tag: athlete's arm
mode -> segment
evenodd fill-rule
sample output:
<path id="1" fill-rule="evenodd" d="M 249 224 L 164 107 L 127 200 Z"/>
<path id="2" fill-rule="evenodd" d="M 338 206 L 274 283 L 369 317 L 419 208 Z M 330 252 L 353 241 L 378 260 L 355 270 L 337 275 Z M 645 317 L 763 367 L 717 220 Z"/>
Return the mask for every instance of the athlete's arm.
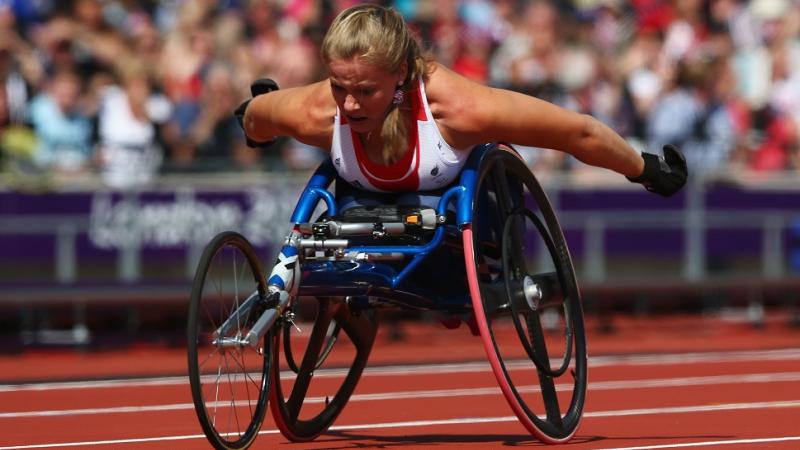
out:
<path id="1" fill-rule="evenodd" d="M 288 136 L 310 145 L 329 150 L 332 137 L 332 129 L 336 106 L 331 94 L 329 84 L 326 80 L 305 86 L 278 90 L 254 97 L 248 105 L 244 115 L 243 126 L 248 137 L 257 142 L 266 142 L 278 136 Z"/>
<path id="2" fill-rule="evenodd" d="M 522 145 L 553 149 L 569 153 L 584 163 L 613 170 L 628 177 L 638 177 L 644 171 L 644 162 L 640 154 L 620 136 L 610 128 L 591 116 L 574 112 L 531 96 L 507 90 L 491 88 L 474 82 L 451 71 L 438 64 L 427 83 L 427 91 L 432 111 L 446 139 L 452 140 L 451 144 L 461 148 L 486 142 L 499 141 Z"/>

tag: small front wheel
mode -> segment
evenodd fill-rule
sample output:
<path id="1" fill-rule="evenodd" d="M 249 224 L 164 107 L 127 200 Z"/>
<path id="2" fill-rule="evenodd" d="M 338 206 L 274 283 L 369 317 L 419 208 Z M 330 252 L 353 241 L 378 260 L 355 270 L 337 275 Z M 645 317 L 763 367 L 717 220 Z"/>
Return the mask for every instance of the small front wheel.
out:
<path id="1" fill-rule="evenodd" d="M 273 342 L 273 330 L 253 346 L 245 339 L 255 321 L 264 310 L 264 300 L 267 289 L 258 258 L 251 244 L 240 234 L 233 232 L 222 232 L 209 243 L 201 257 L 193 284 L 187 324 L 188 359 L 189 378 L 195 409 L 202 428 L 210 443 L 218 450 L 237 450 L 249 447 L 257 435 L 266 413 L 270 383 Z"/>

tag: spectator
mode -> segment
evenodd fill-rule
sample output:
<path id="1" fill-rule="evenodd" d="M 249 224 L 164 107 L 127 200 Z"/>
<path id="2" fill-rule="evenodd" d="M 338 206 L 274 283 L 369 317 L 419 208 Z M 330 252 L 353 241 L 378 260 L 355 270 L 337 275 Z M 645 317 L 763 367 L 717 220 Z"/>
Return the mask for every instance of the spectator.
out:
<path id="1" fill-rule="evenodd" d="M 310 17 L 322 18 L 322 12 L 300 1 L 286 2 L 283 11 L 276 4 L 255 0 L 248 0 L 245 10 L 247 29 L 247 37 L 234 63 L 238 67 L 245 67 L 253 76 L 247 84 L 255 78 L 267 75 L 277 81 L 281 87 L 294 87 L 309 83 L 322 72 L 317 61 L 318 44 L 300 32 L 314 29 L 308 22 Z M 267 164 L 284 169 L 303 169 L 319 160 L 319 150 L 290 139 L 281 143 L 279 152 L 280 164 Z M 240 157 L 248 155 L 244 152 L 239 152 Z M 239 167 L 244 167 L 240 160 Z"/>
<path id="2" fill-rule="evenodd" d="M 688 164 L 697 173 L 718 170 L 726 167 L 735 143 L 735 136 L 732 121 L 728 111 L 715 95 L 714 88 L 720 65 L 714 61 L 706 59 L 687 59 L 680 62 L 672 87 L 658 99 L 649 116 L 647 125 L 650 152 L 667 142 L 671 142 L 682 148 Z"/>
<path id="3" fill-rule="evenodd" d="M 23 174 L 28 174 L 38 172 L 33 159 L 36 147 L 36 137 L 27 123 L 29 93 L 30 87 L 38 85 L 43 75 L 42 67 L 37 62 L 30 47 L 10 28 L 14 18 L 9 8 L 0 6 L 0 160 L 0 167 Z"/>
<path id="4" fill-rule="evenodd" d="M 212 63 L 206 74 L 200 102 L 200 115 L 189 130 L 187 142 L 177 142 L 175 148 L 183 150 L 176 153 L 173 163 L 178 166 L 199 168 L 205 170 L 230 170 L 236 168 L 258 168 L 260 154 L 257 150 L 246 146 L 243 134 L 234 116 L 230 113 L 238 104 L 240 99 L 236 93 L 231 67 L 221 62 Z"/>
<path id="5" fill-rule="evenodd" d="M 462 30 L 463 35 L 461 37 L 455 59 L 452 65 L 453 70 L 464 76 L 482 84 L 486 84 L 489 77 L 489 71 L 488 62 L 490 54 L 490 50 L 491 41 L 484 35 L 484 31 L 473 27 Z"/>
<path id="6" fill-rule="evenodd" d="M 293 87 L 309 83 L 319 70 L 316 66 L 317 49 L 311 40 L 301 34 L 299 25 L 290 16 L 284 17 L 279 9 L 273 4 L 259 0 L 249 0 L 245 9 L 248 34 L 246 60 L 237 61 L 237 67 L 247 68 L 255 77 L 267 74 L 282 86 Z"/>
<path id="7" fill-rule="evenodd" d="M 28 47 L 17 35 L 10 31 L 0 31 L 0 88 L 5 90 L 8 117 L 9 122 L 17 124 L 24 122 L 27 116 L 27 112 L 29 97 L 28 91 L 30 86 L 38 86 L 43 76 L 43 71 L 41 66 L 37 64 Z"/>
<path id="8" fill-rule="evenodd" d="M 145 186 L 153 182 L 163 159 L 163 150 L 159 141 L 159 129 L 170 119 L 171 105 L 166 98 L 153 92 L 150 75 L 140 60 L 132 59 L 121 63 L 119 67 L 119 76 L 121 84 L 106 87 L 102 95 L 101 104 L 98 116 L 99 140 L 99 155 L 102 176 L 106 184 L 114 188 L 125 189 Z"/>
<path id="9" fill-rule="evenodd" d="M 558 73 L 561 63 L 560 55 L 564 49 L 562 45 L 561 36 L 557 32 L 557 24 L 559 20 L 559 12 L 554 5 L 545 0 L 537 0 L 524 6 L 507 39 L 501 43 L 492 64 L 492 75 L 494 84 L 536 96 L 565 107 L 565 93 L 558 83 Z M 545 151 L 538 149 L 524 149 L 522 153 L 528 163 L 544 176 L 564 166 L 568 159 L 564 152 Z"/>
<path id="10" fill-rule="evenodd" d="M 432 50 L 437 60 L 448 66 L 452 67 L 458 55 L 464 25 L 459 14 L 459 2 L 455 0 L 446 0 L 438 2 L 436 13 L 430 27 L 430 37 L 432 44 Z"/>
<path id="11" fill-rule="evenodd" d="M 632 111 L 630 135 L 639 140 L 644 140 L 646 134 L 645 127 L 646 119 L 665 88 L 668 80 L 674 77 L 673 73 L 674 67 L 663 56 L 661 51 L 663 40 L 658 33 L 645 31 L 637 34 L 631 43 L 624 51 L 618 68 L 624 79 L 624 93 Z"/>
<path id="12" fill-rule="evenodd" d="M 560 64 L 559 58 L 563 49 L 562 35 L 558 33 L 559 13 L 555 6 L 544 0 L 538 0 L 527 5 L 523 17 L 523 21 L 520 25 L 526 36 L 524 47 L 511 62 L 510 75 L 511 86 L 521 91 L 525 91 L 544 98 L 549 101 L 555 101 L 558 95 L 556 83 L 557 71 Z"/>
<path id="13" fill-rule="evenodd" d="M 176 25 L 166 36 L 159 64 L 159 73 L 165 94 L 174 106 L 174 116 L 177 133 L 175 138 L 183 149 L 178 149 L 178 154 L 183 155 L 195 151 L 185 146 L 190 145 L 190 132 L 201 113 L 201 99 L 203 88 L 203 75 L 208 65 L 213 58 L 213 44 L 210 26 L 210 11 L 205 2 L 185 2 L 178 11 L 178 16 Z M 178 156 L 179 160 L 185 156 Z"/>
<path id="14" fill-rule="evenodd" d="M 796 155 L 798 144 L 798 125 L 800 125 L 800 77 L 797 40 L 800 24 L 800 8 L 791 6 L 788 2 L 779 2 L 774 11 L 762 11 L 764 45 L 768 52 L 771 61 L 770 72 L 771 78 L 767 104 L 758 112 L 760 120 L 755 128 L 761 132 L 753 135 L 760 138 L 752 150 L 751 168 L 758 171 L 780 171 L 796 168 Z"/>
<path id="15" fill-rule="evenodd" d="M 796 169 L 800 119 L 800 4 L 787 0 L 576 0 L 572 2 L 504 0 L 385 0 L 400 9 L 437 59 L 465 76 L 500 87 L 512 88 L 594 115 L 643 148 L 674 135 L 686 140 L 689 163 L 710 170 L 738 167 L 766 172 Z M 28 155 L 33 140 L 23 137 L 27 118 L 38 121 L 45 105 L 54 105 L 54 87 L 65 73 L 77 74 L 83 86 L 65 120 L 77 120 L 80 115 L 102 119 L 91 141 L 97 148 L 110 149 L 121 127 L 109 120 L 109 111 L 130 111 L 126 120 L 143 126 L 142 140 L 164 148 L 172 166 L 188 170 L 215 160 L 208 169 L 305 169 L 316 164 L 320 152 L 296 142 L 280 142 L 273 151 L 262 154 L 241 145 L 241 136 L 230 129 L 230 106 L 245 97 L 251 80 L 266 75 L 285 88 L 306 84 L 324 76 L 317 59 L 320 37 L 335 13 L 359 1 L 266 0 L 145 2 L 86 0 L 63 1 L 0 1 L 0 85 L 4 106 L 3 132 L 13 137 L 15 155 Z M 144 106 L 120 107 L 139 89 L 110 79 L 118 62 L 133 56 L 152 71 L 145 89 L 152 100 L 162 90 L 173 107 L 152 116 Z M 575 170 L 562 155 L 538 150 L 525 153 L 538 171 Z M 45 155 L 67 154 L 48 150 L 54 129 L 35 125 L 41 147 L 36 156 L 46 168 L 56 161 Z M 109 165 L 102 172 L 110 178 Z"/>
<path id="16" fill-rule="evenodd" d="M 52 76 L 45 91 L 34 98 L 30 106 L 30 120 L 38 137 L 38 145 L 34 159 L 39 166 L 54 172 L 64 174 L 74 174 L 86 172 L 89 168 L 92 156 L 92 124 L 81 108 L 81 83 L 76 73 L 68 71 L 60 71 Z"/>
<path id="17" fill-rule="evenodd" d="M 70 17 L 73 44 L 71 50 L 83 79 L 87 80 L 100 71 L 112 70 L 120 56 L 130 52 L 130 48 L 126 40 L 124 23 L 109 23 L 106 19 L 114 16 L 110 13 L 115 3 L 96 0 L 74 0 Z"/>
<path id="18" fill-rule="evenodd" d="M 33 157 L 35 152 L 36 138 L 32 130 L 21 124 L 15 124 L 11 120 L 7 93 L 5 89 L 0 89 L 0 169 L 23 174 L 37 171 L 34 166 Z"/>

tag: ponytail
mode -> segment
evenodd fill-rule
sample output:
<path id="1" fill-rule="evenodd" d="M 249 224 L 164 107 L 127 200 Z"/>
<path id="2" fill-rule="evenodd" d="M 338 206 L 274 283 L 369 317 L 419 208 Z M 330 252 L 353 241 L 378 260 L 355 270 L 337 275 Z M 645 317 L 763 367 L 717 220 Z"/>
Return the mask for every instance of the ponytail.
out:
<path id="1" fill-rule="evenodd" d="M 363 4 L 345 10 L 337 16 L 324 38 L 321 47 L 321 57 L 326 64 L 335 59 L 347 59 L 358 56 L 370 63 L 389 72 L 397 72 L 405 61 L 408 65 L 408 72 L 402 85 L 398 87 L 408 98 L 408 93 L 415 88 L 420 76 L 424 79 L 428 76 L 428 57 L 424 55 L 418 42 L 399 13 L 395 9 L 368 4 Z M 385 164 L 390 164 L 401 158 L 408 144 L 407 128 L 402 111 L 407 110 L 406 101 L 398 105 L 393 104 L 382 126 L 381 135 L 384 145 L 382 156 Z"/>

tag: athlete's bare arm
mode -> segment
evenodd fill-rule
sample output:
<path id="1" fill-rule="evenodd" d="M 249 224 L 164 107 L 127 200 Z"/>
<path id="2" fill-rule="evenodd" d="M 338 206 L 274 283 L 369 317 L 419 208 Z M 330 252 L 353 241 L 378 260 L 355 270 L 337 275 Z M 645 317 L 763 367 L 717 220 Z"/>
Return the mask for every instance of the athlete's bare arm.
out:
<path id="1" fill-rule="evenodd" d="M 639 176 L 645 167 L 642 157 L 614 131 L 591 116 L 574 112 L 536 98 L 512 91 L 487 87 L 469 80 L 438 64 L 431 74 L 426 89 L 432 113 L 446 140 L 455 147 L 464 148 L 491 141 L 500 141 L 563 151 L 590 165 L 607 168 L 629 177 Z"/>
<path id="2" fill-rule="evenodd" d="M 305 86 L 278 90 L 254 97 L 248 106 L 244 118 L 245 133 L 252 139 L 259 142 L 267 141 L 277 136 L 290 136 L 306 144 L 329 150 L 331 144 L 336 105 L 331 93 L 328 79 Z"/>

